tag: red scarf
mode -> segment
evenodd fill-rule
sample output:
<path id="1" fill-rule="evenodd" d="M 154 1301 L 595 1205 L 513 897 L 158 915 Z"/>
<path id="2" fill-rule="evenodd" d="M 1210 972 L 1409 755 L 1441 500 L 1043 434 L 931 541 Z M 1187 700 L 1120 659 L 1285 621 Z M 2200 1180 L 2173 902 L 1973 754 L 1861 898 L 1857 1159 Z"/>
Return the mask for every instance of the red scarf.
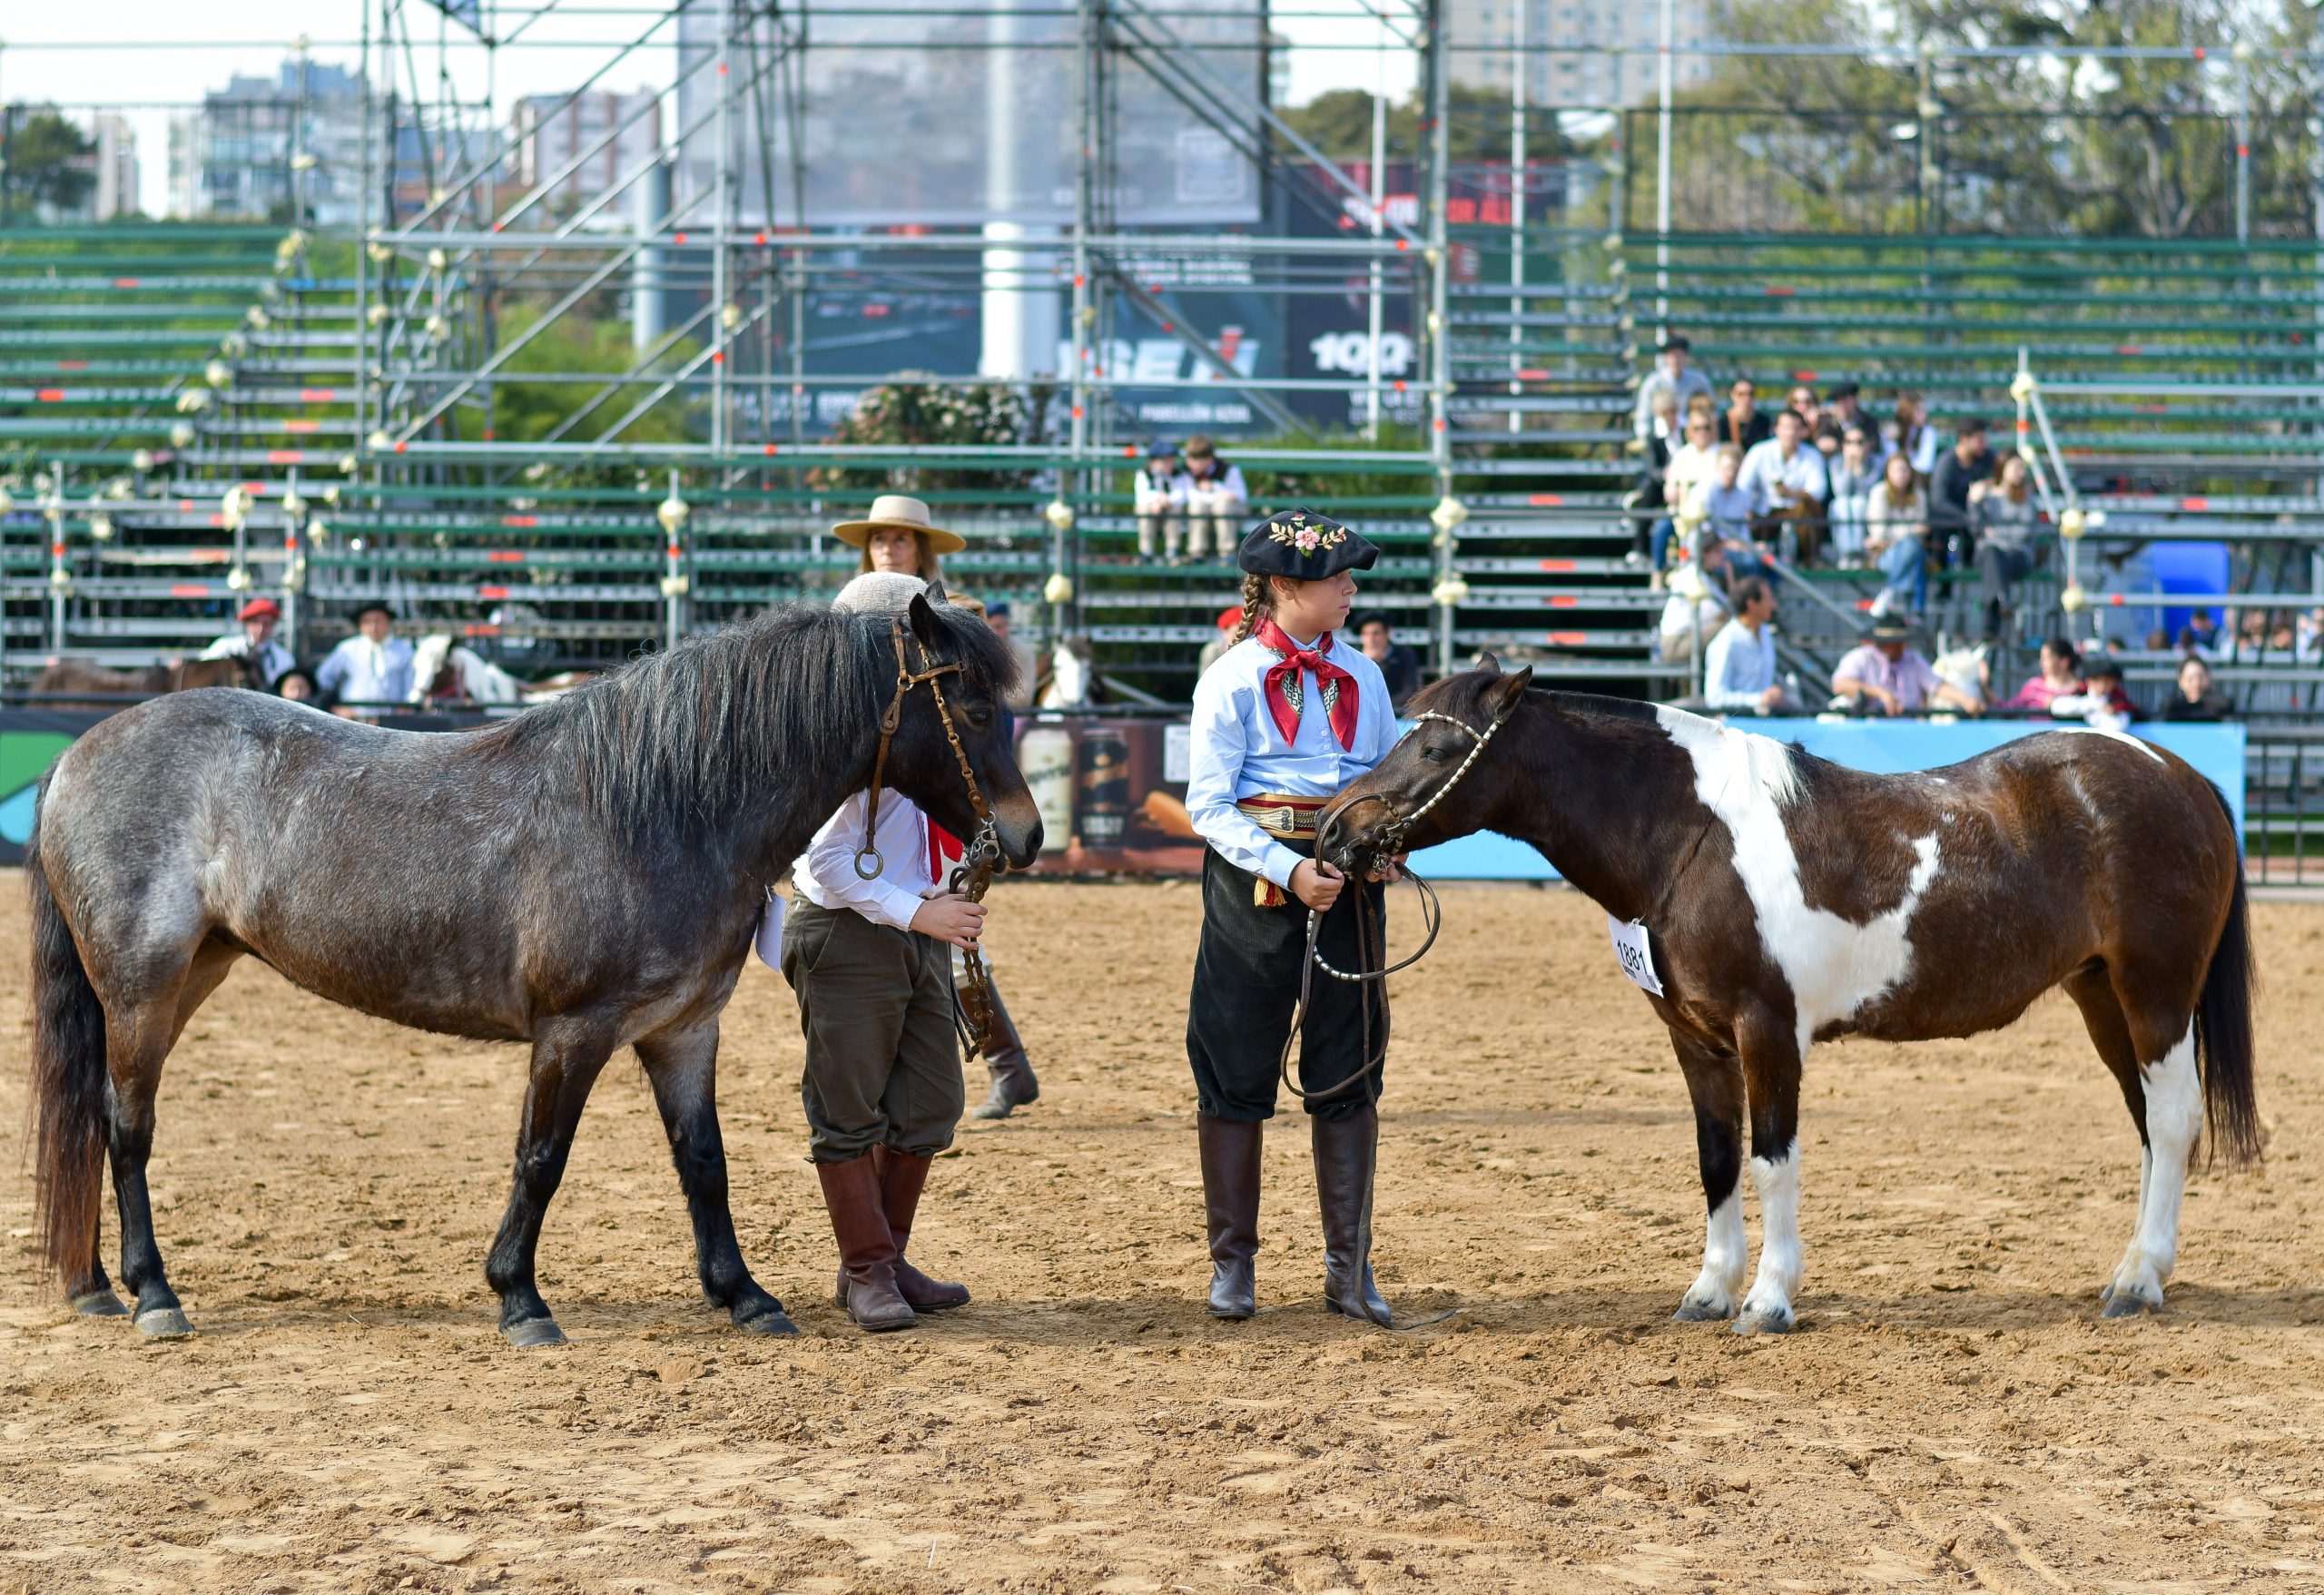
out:
<path id="1" fill-rule="evenodd" d="M 942 881 L 945 862 L 960 861 L 964 855 L 964 844 L 930 817 L 926 817 L 929 867 L 931 883 Z"/>
<path id="2" fill-rule="evenodd" d="M 1331 633 L 1323 633 L 1314 649 L 1300 649 L 1270 617 L 1262 619 L 1254 634 L 1260 643 L 1281 656 L 1264 675 L 1264 694 L 1269 710 L 1287 744 L 1296 743 L 1301 706 L 1292 694 L 1305 693 L 1301 684 L 1303 672 L 1314 674 L 1326 704 L 1331 727 L 1342 748 L 1351 751 L 1359 720 L 1359 686 L 1354 674 L 1322 656 L 1331 645 Z"/>

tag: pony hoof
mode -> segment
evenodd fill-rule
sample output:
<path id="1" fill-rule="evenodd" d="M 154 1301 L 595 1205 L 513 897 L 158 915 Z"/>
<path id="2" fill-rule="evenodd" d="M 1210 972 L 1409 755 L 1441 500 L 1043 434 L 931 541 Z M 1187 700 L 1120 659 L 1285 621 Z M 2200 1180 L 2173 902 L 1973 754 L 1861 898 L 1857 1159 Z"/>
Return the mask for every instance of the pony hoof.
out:
<path id="1" fill-rule="evenodd" d="M 70 1304 L 74 1313 L 80 1315 L 100 1317 L 128 1316 L 128 1310 L 114 1291 L 107 1287 L 93 1291 L 73 1297 Z"/>
<path id="2" fill-rule="evenodd" d="M 134 1325 L 141 1334 L 148 1338 L 159 1340 L 176 1340 L 191 1338 L 195 1334 L 194 1328 L 181 1309 L 174 1307 L 146 1309 L 135 1314 Z"/>
<path id="3" fill-rule="evenodd" d="M 502 1333 L 511 1345 L 518 1349 L 531 1349 L 557 1346 L 566 1343 L 566 1338 L 553 1318 L 543 1317 L 518 1321 L 502 1326 Z"/>
<path id="4" fill-rule="evenodd" d="M 1780 1334 L 1791 1333 L 1795 1326 L 1794 1315 L 1787 1305 L 1777 1309 L 1747 1309 L 1733 1324 L 1733 1332 L 1739 1335 Z"/>
<path id="5" fill-rule="evenodd" d="M 1736 1317 L 1736 1311 L 1732 1305 L 1710 1300 L 1689 1297 L 1683 1300 L 1672 1316 L 1673 1322 L 1723 1322 Z"/>
<path id="6" fill-rule="evenodd" d="M 799 1334 L 799 1330 L 779 1304 L 774 1304 L 748 1317 L 735 1319 L 736 1327 L 749 1334 L 781 1336 Z"/>
<path id="7" fill-rule="evenodd" d="M 2110 1286 L 2104 1297 L 2102 1316 L 2110 1319 L 2138 1315 L 2148 1313 L 2160 1314 L 2163 1308 L 2160 1299 L 2152 1299 L 2137 1290 L 2128 1288 L 2117 1289 Z"/>

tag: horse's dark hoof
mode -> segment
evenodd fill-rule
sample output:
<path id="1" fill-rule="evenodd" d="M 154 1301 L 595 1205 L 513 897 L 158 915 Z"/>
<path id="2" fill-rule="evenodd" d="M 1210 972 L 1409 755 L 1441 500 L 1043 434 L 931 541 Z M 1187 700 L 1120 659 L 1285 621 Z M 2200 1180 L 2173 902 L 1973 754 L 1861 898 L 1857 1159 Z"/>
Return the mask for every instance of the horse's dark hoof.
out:
<path id="1" fill-rule="evenodd" d="M 1730 1297 L 1717 1297 L 1698 1295 L 1690 1289 L 1672 1315 L 1673 1322 L 1723 1322 L 1736 1318 L 1738 1310 Z"/>
<path id="2" fill-rule="evenodd" d="M 192 1338 L 196 1331 L 180 1308 L 172 1306 L 147 1309 L 135 1314 L 134 1325 L 143 1335 L 155 1340 L 175 1340 Z"/>
<path id="3" fill-rule="evenodd" d="M 1794 1314 L 1787 1305 L 1776 1308 L 1748 1308 L 1735 1320 L 1732 1332 L 1741 1335 L 1780 1334 L 1791 1333 L 1795 1327 Z"/>
<path id="4" fill-rule="evenodd" d="M 2148 1313 L 2160 1314 L 2163 1307 L 2160 1300 L 2152 1300 L 2134 1290 L 2115 1291 L 2109 1288 L 2101 1314 L 2110 1319 L 2138 1315 Z"/>
<path id="5" fill-rule="evenodd" d="M 74 1296 L 71 1300 L 71 1307 L 79 1315 L 101 1317 L 128 1316 L 128 1310 L 114 1291 L 108 1286 Z"/>
<path id="6" fill-rule="evenodd" d="M 735 1326 L 746 1333 L 769 1335 L 796 1335 L 801 1332 L 778 1303 L 772 1303 L 747 1317 L 739 1317 L 734 1320 Z"/>
<path id="7" fill-rule="evenodd" d="M 566 1338 L 553 1318 L 542 1317 L 524 1320 L 502 1325 L 502 1333 L 512 1346 L 520 1349 L 552 1347 L 566 1344 Z"/>

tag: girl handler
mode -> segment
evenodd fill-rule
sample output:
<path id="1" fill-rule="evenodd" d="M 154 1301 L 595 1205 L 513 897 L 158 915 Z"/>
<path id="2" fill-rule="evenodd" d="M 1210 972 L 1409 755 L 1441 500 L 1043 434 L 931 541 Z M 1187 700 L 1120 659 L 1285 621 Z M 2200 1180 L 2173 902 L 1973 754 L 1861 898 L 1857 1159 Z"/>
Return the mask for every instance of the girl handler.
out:
<path id="1" fill-rule="evenodd" d="M 1213 1315 L 1241 1320 L 1253 1314 L 1263 1123 L 1275 1111 L 1278 1067 L 1300 990 L 1308 911 L 1324 911 L 1318 951 L 1341 970 L 1359 968 L 1359 914 L 1372 918 L 1372 945 L 1383 945 L 1382 888 L 1372 882 L 1350 883 L 1314 853 L 1315 816 L 1327 799 L 1376 765 L 1398 734 L 1383 674 L 1358 648 L 1338 641 L 1356 589 L 1351 571 L 1371 567 L 1379 551 L 1358 533 L 1310 511 L 1287 511 L 1254 528 L 1240 543 L 1244 610 L 1234 645 L 1202 674 L 1195 694 L 1187 811 L 1205 842 L 1204 919 L 1190 1002 L 1187 1047 L 1198 1092 L 1198 1136 L 1214 1272 L 1207 1306 Z M 1390 1313 L 1372 1282 L 1368 1251 L 1380 1073 L 1354 1079 L 1385 1039 L 1385 1015 L 1374 989 L 1316 975 L 1299 1048 L 1303 1089 L 1330 1095 L 1307 1102 L 1325 1244 L 1325 1307 L 1384 1324 Z"/>
<path id="2" fill-rule="evenodd" d="M 918 1203 L 933 1157 L 950 1145 L 965 1104 L 953 1022 L 950 948 L 976 946 L 985 913 L 983 905 L 945 891 L 944 833 L 901 793 L 883 789 L 872 817 L 869 793 L 855 793 L 821 828 L 793 868 L 794 897 L 783 939 L 783 973 L 795 990 L 807 1049 L 802 1091 L 812 1150 L 842 1259 L 835 1299 L 857 1324 L 873 1332 L 912 1327 L 918 1312 L 957 1306 L 970 1299 L 963 1286 L 929 1279 L 903 1258 Z M 914 576 L 875 572 L 855 577 L 834 600 L 842 612 L 900 615 L 928 586 Z"/>
<path id="3" fill-rule="evenodd" d="M 965 548 L 965 540 L 955 533 L 931 526 L 926 505 L 902 494 L 877 497 L 866 519 L 838 524 L 832 532 L 841 541 L 862 549 L 860 572 L 890 572 L 916 576 L 926 582 L 940 579 L 940 556 Z M 985 1057 L 990 1078 L 990 1096 L 971 1115 L 980 1119 L 1006 1118 L 1017 1108 L 1032 1104 L 1039 1096 L 1039 1081 L 988 968 L 986 989 L 991 1005 L 992 1029 Z M 976 601 L 955 595 L 951 601 L 981 611 Z M 952 960 L 955 981 L 963 977 L 964 968 L 956 955 Z M 1019 685 L 1029 697 L 1035 684 L 1029 678 Z"/>

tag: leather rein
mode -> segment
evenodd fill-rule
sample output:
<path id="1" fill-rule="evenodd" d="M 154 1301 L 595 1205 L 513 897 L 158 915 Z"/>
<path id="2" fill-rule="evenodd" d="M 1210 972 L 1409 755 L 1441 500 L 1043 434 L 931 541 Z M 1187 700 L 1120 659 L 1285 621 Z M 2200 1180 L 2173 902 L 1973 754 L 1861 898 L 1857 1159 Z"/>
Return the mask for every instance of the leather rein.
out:
<path id="1" fill-rule="evenodd" d="M 852 861 L 860 880 L 876 880 L 885 864 L 875 844 L 878 805 L 890 747 L 900 727 L 904 699 L 915 686 L 927 685 L 979 824 L 947 881 L 947 892 L 980 903 L 1002 859 L 995 822 L 940 685 L 941 676 L 964 671 L 959 660 L 931 665 L 928 651 L 915 635 L 911 647 L 921 668 L 914 670 L 907 660 L 904 625 L 891 617 L 891 630 L 897 671 L 893 694 L 881 720 L 872 779 L 868 796 L 863 845 Z M 994 1013 L 989 977 L 980 947 L 960 949 L 964 977 L 953 992 L 953 1024 L 970 1061 L 973 1061 L 990 1043 Z"/>

